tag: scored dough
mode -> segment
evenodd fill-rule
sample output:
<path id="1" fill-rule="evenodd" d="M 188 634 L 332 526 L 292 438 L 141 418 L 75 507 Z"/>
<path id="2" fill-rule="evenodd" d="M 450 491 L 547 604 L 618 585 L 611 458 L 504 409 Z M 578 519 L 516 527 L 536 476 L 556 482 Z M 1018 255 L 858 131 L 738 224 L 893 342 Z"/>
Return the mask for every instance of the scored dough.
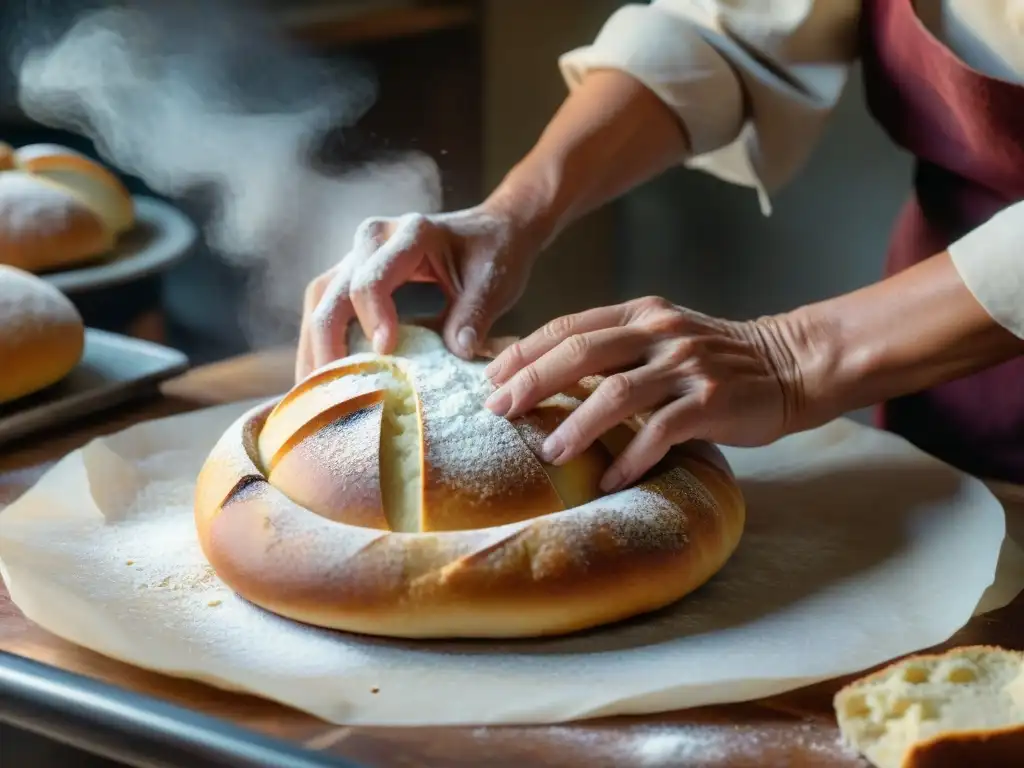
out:
<path id="1" fill-rule="evenodd" d="M 630 434 L 625 424 L 562 468 L 544 464 L 536 454 L 539 444 L 587 395 L 584 387 L 551 399 L 515 423 L 491 414 L 482 405 L 490 389 L 479 362 L 467 363 L 449 353 L 436 333 L 404 327 L 399 352 L 392 357 L 359 352 L 311 375 L 278 401 L 250 411 L 225 433 L 206 461 L 197 483 L 196 520 L 203 550 L 222 580 L 247 599 L 284 616 L 332 628 L 403 637 L 509 637 L 554 634 L 590 627 L 661 607 L 691 592 L 720 569 L 738 545 L 746 514 L 742 496 L 724 459 L 713 447 L 700 443 L 677 448 L 641 483 L 616 495 L 601 496 L 598 481 Z"/>

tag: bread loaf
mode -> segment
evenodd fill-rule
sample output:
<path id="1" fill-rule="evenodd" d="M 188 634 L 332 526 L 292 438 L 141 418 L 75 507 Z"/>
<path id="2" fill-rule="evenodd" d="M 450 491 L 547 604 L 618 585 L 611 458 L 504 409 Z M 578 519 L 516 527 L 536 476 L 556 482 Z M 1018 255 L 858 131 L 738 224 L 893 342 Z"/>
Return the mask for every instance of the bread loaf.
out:
<path id="1" fill-rule="evenodd" d="M 69 267 L 108 254 L 114 247 L 118 237 L 134 225 L 134 207 L 130 194 L 117 177 L 98 163 L 68 148 L 50 144 L 31 145 L 14 150 L 10 146 L 0 144 L 0 262 L 36 273 Z"/>
<path id="2" fill-rule="evenodd" d="M 967 765 L 982 768 L 1009 768 L 1024 765 L 1024 654 L 995 647 L 972 646 L 953 649 L 943 654 L 911 656 L 844 687 L 835 697 L 835 710 L 843 739 L 872 762 L 876 768 L 960 768 Z"/>
<path id="3" fill-rule="evenodd" d="M 586 397 L 587 387 L 552 399 L 514 423 L 491 414 L 482 405 L 490 389 L 481 363 L 467 363 L 448 353 L 436 333 L 405 327 L 396 357 L 359 352 L 310 376 L 279 400 L 248 412 L 226 432 L 208 457 L 197 481 L 195 512 L 200 544 L 218 576 L 241 596 L 280 615 L 321 626 L 376 635 L 404 637 L 530 637 L 579 630 L 666 606 L 701 585 L 725 563 L 739 542 L 746 514 L 742 496 L 722 455 L 705 443 L 678 448 L 639 486 L 602 498 L 597 483 L 631 433 L 626 425 L 564 467 L 545 465 L 537 456 L 541 441 Z"/>
<path id="4" fill-rule="evenodd" d="M 79 363 L 84 347 L 84 330 L 82 318 L 69 299 L 42 279 L 12 267 L 0 265 L 0 384 L 0 405 L 37 392 L 61 380 Z"/>

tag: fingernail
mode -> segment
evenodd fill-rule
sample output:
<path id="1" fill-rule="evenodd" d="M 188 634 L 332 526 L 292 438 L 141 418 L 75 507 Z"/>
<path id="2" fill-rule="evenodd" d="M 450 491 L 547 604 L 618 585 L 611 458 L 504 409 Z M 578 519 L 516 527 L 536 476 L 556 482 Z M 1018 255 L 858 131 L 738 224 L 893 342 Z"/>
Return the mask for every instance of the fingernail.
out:
<path id="1" fill-rule="evenodd" d="M 498 374 L 500 367 L 496 359 L 488 364 L 485 368 L 483 372 L 484 376 L 489 379 L 492 379 Z"/>
<path id="2" fill-rule="evenodd" d="M 511 408 L 511 395 L 505 390 L 499 389 L 490 395 L 484 403 L 485 407 L 498 416 L 505 416 Z"/>
<path id="3" fill-rule="evenodd" d="M 541 448 L 541 458 L 548 463 L 555 464 L 557 460 L 565 450 L 564 442 L 557 434 L 553 433 L 546 439 Z"/>
<path id="4" fill-rule="evenodd" d="M 605 493 L 612 493 L 618 491 L 622 482 L 623 476 L 620 470 L 612 468 L 604 476 L 600 484 L 601 491 Z"/>
<path id="5" fill-rule="evenodd" d="M 372 339 L 372 344 L 374 351 L 378 354 L 384 354 L 386 338 L 386 332 L 382 327 L 374 331 Z"/>
<path id="6" fill-rule="evenodd" d="M 465 355 L 470 356 L 474 354 L 476 348 L 477 338 L 476 332 L 471 327 L 463 327 L 458 332 L 456 336 L 457 345 L 461 348 Z"/>

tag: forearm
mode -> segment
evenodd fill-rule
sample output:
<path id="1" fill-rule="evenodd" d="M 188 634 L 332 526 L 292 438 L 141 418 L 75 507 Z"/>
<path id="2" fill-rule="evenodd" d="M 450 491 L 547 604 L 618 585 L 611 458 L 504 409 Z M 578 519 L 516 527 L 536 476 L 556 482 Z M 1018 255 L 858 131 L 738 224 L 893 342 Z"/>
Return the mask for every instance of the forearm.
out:
<path id="1" fill-rule="evenodd" d="M 805 358 L 798 366 L 802 371 L 802 394 L 809 420 L 821 422 L 844 412 L 940 385 L 1024 354 L 1024 341 L 996 322 L 968 289 L 948 253 L 943 252 L 890 278 L 864 288 L 790 313 L 782 322 L 791 343 Z"/>
<path id="2" fill-rule="evenodd" d="M 528 155 L 511 170 L 489 199 L 491 204 L 513 212 L 523 227 L 535 232 L 540 245 L 546 244 L 574 220 L 662 172 L 685 156 L 688 144 L 685 129 L 672 111 L 641 83 L 629 76 L 613 69 L 592 72 L 565 101 Z"/>

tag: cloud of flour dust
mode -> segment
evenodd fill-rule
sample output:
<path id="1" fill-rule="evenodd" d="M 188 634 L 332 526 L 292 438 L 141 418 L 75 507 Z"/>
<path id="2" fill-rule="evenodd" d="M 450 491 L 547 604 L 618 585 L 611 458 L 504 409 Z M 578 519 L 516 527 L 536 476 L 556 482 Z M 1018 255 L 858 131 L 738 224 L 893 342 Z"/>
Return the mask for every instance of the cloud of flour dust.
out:
<path id="1" fill-rule="evenodd" d="M 79 16 L 61 35 L 31 37 L 15 57 L 21 107 L 35 121 L 88 136 L 102 157 L 168 197 L 184 198 L 201 190 L 214 204 L 204 228 L 208 244 L 223 258 L 250 271 L 254 278 L 241 324 L 254 347 L 293 338 L 301 311 L 301 294 L 308 280 L 337 262 L 348 250 L 356 227 L 366 216 L 435 211 L 440 204 L 440 181 L 436 165 L 426 156 L 411 153 L 387 162 L 365 163 L 332 177 L 313 167 L 313 151 L 328 129 L 351 126 L 366 112 L 376 97 L 376 85 L 368 74 L 317 59 L 288 43 L 271 18 L 251 5 L 205 0 L 152 0 L 124 6 L 103 8 Z"/>

